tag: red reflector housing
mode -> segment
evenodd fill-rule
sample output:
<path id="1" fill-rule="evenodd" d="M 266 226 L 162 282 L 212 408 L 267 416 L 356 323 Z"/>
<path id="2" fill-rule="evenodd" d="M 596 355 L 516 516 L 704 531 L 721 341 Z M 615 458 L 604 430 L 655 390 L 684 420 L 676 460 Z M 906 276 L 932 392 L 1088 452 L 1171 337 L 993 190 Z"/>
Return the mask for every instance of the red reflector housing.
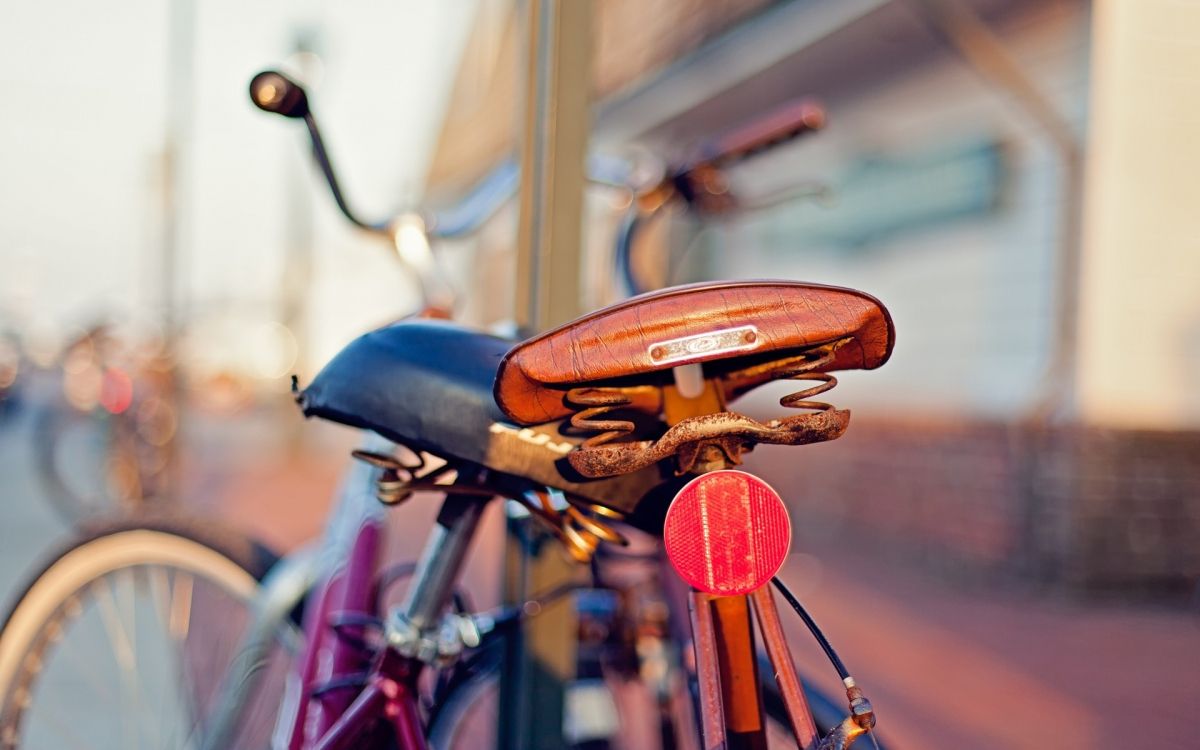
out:
<path id="1" fill-rule="evenodd" d="M 782 565 L 789 551 L 791 539 L 790 521 L 785 506 L 778 494 L 763 480 L 740 471 L 724 470 L 705 474 L 689 482 L 676 496 L 667 512 L 663 534 L 665 548 L 672 565 L 682 578 L 697 590 L 716 595 L 737 595 L 749 593 L 767 583 Z"/>

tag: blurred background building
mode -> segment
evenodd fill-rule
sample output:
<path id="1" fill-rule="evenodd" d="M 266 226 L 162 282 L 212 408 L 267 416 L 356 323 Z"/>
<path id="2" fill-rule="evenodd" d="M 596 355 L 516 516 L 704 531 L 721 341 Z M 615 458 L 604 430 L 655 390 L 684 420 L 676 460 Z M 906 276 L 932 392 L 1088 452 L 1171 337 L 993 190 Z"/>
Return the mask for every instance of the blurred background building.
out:
<path id="1" fill-rule="evenodd" d="M 794 278 L 854 286 L 878 294 L 894 314 L 900 340 L 893 361 L 880 373 L 846 375 L 836 397 L 856 408 L 855 428 L 841 441 L 807 451 L 799 478 L 789 465 L 775 480 L 795 483 L 808 520 L 953 571 L 1024 578 L 1091 589 L 1189 592 L 1200 571 L 1200 399 L 1194 386 L 1200 361 L 1199 235 L 1190 221 L 1187 181 L 1200 156 L 1192 142 L 1196 6 L 1190 3 L 877 1 L 768 3 L 744 2 L 602 3 L 597 6 L 594 149 L 666 160 L 784 100 L 811 94 L 829 109 L 826 131 L 747 163 L 732 174 L 733 192 L 749 200 L 806 184 L 817 189 L 735 218 L 701 225 L 680 216 L 656 238 L 671 247 L 662 282 L 745 277 Z M 430 170 L 431 195 L 455 195 L 510 152 L 515 136 L 516 20 L 482 16 L 475 27 Z M 473 285 L 491 292 L 472 312 L 486 320 L 506 316 L 512 302 L 484 281 L 512 265 L 512 255 L 488 245 Z M 611 293 L 604 256 L 611 244 L 611 205 L 593 200 L 596 229 L 589 233 L 596 304 Z"/>

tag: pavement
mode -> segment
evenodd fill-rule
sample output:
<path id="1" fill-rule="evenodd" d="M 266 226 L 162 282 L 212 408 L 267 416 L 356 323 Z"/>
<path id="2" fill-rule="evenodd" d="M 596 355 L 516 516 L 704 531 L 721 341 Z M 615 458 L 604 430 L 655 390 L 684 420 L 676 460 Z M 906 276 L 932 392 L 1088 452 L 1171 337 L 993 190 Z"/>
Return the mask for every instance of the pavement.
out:
<path id="1" fill-rule="evenodd" d="M 876 706 L 881 736 L 894 748 L 950 749 L 1055 748 L 1062 750 L 1111 747 L 1196 748 L 1191 720 L 1200 706 L 1200 614 L 1186 609 L 1131 603 L 1077 600 L 1061 593 L 975 587 L 938 579 L 926 570 L 905 566 L 866 550 L 827 542 L 794 551 L 781 574 L 814 615 Z M 231 420 L 201 417 L 186 423 L 188 439 L 183 502 L 195 512 L 217 517 L 285 551 L 317 535 L 356 434 L 335 426 L 307 423 L 283 408 Z M 0 599 L 7 602 L 47 549 L 69 532 L 44 500 L 30 468 L 27 415 L 0 424 Z M 491 513 L 471 559 L 468 585 L 494 594 L 501 547 L 499 513 Z M 414 557 L 437 508 L 416 499 L 394 512 L 392 547 L 407 560 Z M 836 691 L 836 677 L 800 624 L 780 602 L 801 673 L 812 676 L 830 692 Z"/>

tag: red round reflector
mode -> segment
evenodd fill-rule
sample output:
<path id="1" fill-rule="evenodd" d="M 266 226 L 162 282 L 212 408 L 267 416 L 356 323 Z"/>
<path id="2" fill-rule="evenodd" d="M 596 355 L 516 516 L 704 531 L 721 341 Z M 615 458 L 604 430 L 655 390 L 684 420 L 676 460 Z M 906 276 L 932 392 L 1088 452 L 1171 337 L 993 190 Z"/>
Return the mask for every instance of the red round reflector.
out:
<path id="1" fill-rule="evenodd" d="M 782 565 L 790 549 L 791 529 L 787 511 L 779 495 L 761 479 L 740 471 L 724 470 L 705 474 L 691 481 L 677 494 L 666 515 L 663 535 L 666 552 L 673 566 L 682 578 L 697 590 L 716 595 L 738 595 L 748 593 L 767 583 Z"/>

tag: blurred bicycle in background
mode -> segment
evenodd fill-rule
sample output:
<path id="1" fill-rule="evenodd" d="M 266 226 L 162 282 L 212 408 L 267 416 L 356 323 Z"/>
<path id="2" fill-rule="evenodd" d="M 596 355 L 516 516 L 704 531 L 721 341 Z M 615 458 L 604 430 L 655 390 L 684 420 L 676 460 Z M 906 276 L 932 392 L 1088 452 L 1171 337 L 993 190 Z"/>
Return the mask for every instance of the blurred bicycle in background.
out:
<path id="1" fill-rule="evenodd" d="M 20 340 L 16 333 L 6 328 L 0 327 L 0 426 L 9 419 L 17 409 L 20 399 L 20 379 L 22 375 L 23 361 Z"/>
<path id="2" fill-rule="evenodd" d="M 161 334 L 153 324 L 137 319 L 107 318 L 68 337 L 49 370 L 36 374 L 44 382 L 32 404 L 35 473 L 49 503 L 63 520 L 73 525 L 110 512 L 127 515 L 150 511 L 164 512 L 175 499 L 178 467 L 173 464 L 180 438 L 182 408 L 203 424 L 252 409 L 264 388 L 278 389 L 278 383 L 295 363 L 296 349 L 293 334 L 276 321 L 264 305 L 210 305 L 193 312 L 176 335 L 173 354 L 168 352 Z"/>
<path id="3" fill-rule="evenodd" d="M 49 502 L 63 519 L 72 524 L 108 512 L 133 513 L 146 503 L 161 500 L 168 490 L 168 469 L 178 421 L 172 390 L 172 372 L 160 341 L 152 338 L 140 342 L 121 334 L 111 323 L 96 323 L 65 345 L 52 375 L 57 385 L 53 397 L 40 405 L 34 419 L 33 433 L 36 470 Z"/>

